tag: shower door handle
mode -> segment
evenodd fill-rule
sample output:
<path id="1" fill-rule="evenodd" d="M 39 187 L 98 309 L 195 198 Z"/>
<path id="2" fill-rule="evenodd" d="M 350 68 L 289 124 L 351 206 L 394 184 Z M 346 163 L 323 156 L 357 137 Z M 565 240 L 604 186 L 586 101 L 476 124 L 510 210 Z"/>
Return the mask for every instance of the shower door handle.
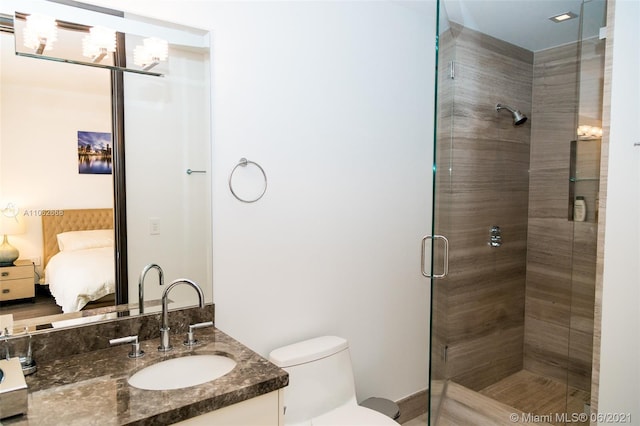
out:
<path id="1" fill-rule="evenodd" d="M 448 269 L 449 247 L 449 243 L 448 239 L 444 236 L 440 235 L 427 235 L 422 239 L 421 262 L 421 269 L 422 275 L 428 278 L 437 278 L 435 279 L 444 278 L 448 273 Z M 426 259 L 426 244 L 427 240 L 436 240 L 441 239 L 444 243 L 443 270 L 443 274 L 435 274 L 431 275 L 425 271 Z"/>

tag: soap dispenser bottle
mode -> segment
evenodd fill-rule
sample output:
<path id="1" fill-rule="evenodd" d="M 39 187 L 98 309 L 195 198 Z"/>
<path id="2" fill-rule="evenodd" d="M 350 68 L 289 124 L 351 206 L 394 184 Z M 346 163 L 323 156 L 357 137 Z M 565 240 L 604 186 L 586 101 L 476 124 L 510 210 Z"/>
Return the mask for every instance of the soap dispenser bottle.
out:
<path id="1" fill-rule="evenodd" d="M 582 222 L 585 221 L 586 217 L 586 205 L 585 200 L 583 196 L 576 196 L 576 198 L 574 204 L 574 221 L 578 222 Z"/>

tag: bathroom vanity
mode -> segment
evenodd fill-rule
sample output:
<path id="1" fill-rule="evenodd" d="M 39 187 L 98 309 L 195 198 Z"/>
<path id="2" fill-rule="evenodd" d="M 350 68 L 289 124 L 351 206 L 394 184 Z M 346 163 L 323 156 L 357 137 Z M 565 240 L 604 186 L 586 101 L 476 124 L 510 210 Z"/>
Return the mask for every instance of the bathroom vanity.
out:
<path id="1" fill-rule="evenodd" d="M 44 361 L 36 359 L 39 368 L 35 374 L 26 377 L 28 388 L 28 414 L 1 420 L 4 425 L 139 425 L 183 423 L 189 425 L 199 424 L 252 425 L 282 425 L 282 388 L 288 384 L 288 374 L 218 329 L 210 327 L 197 330 L 198 345 L 191 347 L 183 346 L 185 328 L 173 322 L 171 339 L 174 349 L 168 352 L 158 352 L 159 337 L 155 331 L 150 339 L 143 331 L 148 328 L 156 328 L 158 315 L 143 317 L 152 322 L 140 323 L 140 319 L 117 320 L 88 327 L 79 327 L 65 332 L 78 335 L 95 333 L 93 339 L 106 342 L 116 334 L 130 332 L 128 322 L 139 321 L 135 326 L 143 337 L 140 346 L 146 355 L 139 358 L 129 358 L 130 345 L 114 346 L 46 359 L 47 339 L 36 343 Z M 199 385 L 170 390 L 143 390 L 130 385 L 127 380 L 137 372 L 151 365 L 174 358 L 205 354 L 226 356 L 237 363 L 230 372 L 216 379 Z M 58 339 L 53 336 L 47 336 L 49 344 L 65 345 L 66 336 L 60 335 Z M 193 321 L 190 317 L 186 322 L 181 319 L 182 324 Z M 54 331 L 48 334 L 61 334 Z"/>

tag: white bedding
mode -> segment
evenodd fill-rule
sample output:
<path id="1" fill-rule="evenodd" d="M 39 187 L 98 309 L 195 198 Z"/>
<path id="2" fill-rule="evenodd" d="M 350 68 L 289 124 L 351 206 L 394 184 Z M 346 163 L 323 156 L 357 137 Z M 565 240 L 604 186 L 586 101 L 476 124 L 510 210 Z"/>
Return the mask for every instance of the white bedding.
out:
<path id="1" fill-rule="evenodd" d="M 115 292 L 115 279 L 114 250 L 112 246 L 72 251 L 61 251 L 51 258 L 46 267 L 45 274 L 49 286 L 49 290 L 64 313 L 80 311 L 88 302 L 96 300 Z"/>

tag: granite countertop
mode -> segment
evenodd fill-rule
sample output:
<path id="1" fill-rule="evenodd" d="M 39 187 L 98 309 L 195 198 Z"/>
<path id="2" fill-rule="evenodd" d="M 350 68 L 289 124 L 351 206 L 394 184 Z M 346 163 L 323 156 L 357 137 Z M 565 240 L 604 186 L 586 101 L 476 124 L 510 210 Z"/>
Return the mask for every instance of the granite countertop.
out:
<path id="1" fill-rule="evenodd" d="M 2 420 L 5 425 L 85 425 L 89 424 L 112 425 L 134 425 L 167 424 L 179 421 L 280 389 L 288 384 L 288 374 L 218 329 L 212 327 L 197 330 L 196 334 L 200 344 L 191 348 L 183 346 L 184 335 L 171 335 L 171 341 L 174 348 L 171 352 L 157 352 L 159 339 L 152 339 L 141 342 L 141 348 L 146 352 L 143 358 L 129 359 L 130 344 L 126 344 L 70 356 L 38 364 L 38 372 L 26 378 L 29 392 L 27 415 Z M 181 389 L 156 391 L 133 388 L 126 383 L 129 377 L 146 366 L 168 359 L 192 354 L 217 354 L 229 356 L 237 362 L 236 367 L 229 373 L 213 381 L 199 385 Z"/>

